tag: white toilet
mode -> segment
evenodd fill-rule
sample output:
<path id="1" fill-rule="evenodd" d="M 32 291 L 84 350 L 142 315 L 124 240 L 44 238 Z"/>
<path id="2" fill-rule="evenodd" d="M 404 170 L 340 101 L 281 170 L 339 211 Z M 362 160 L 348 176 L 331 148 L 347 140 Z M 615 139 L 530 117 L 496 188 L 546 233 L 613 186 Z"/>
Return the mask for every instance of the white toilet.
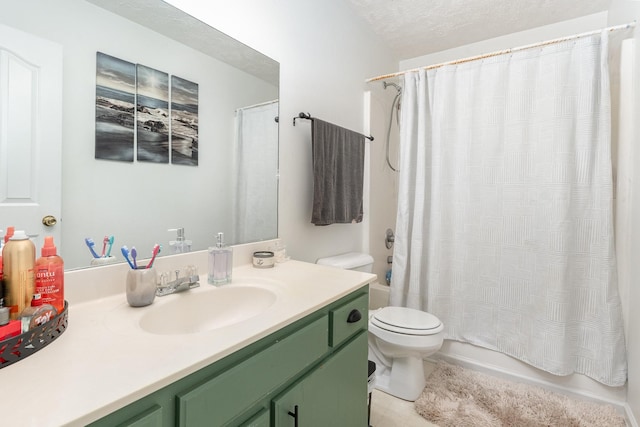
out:
<path id="1" fill-rule="evenodd" d="M 443 342 L 443 323 L 435 316 L 423 311 L 402 307 L 389 307 L 369 311 L 369 360 L 376 362 L 376 371 L 375 388 L 408 401 L 414 401 L 419 397 L 426 384 L 423 365 L 423 359 L 439 350 Z M 316 263 L 342 268 L 368 272 L 372 271 L 373 259 L 370 255 L 354 252 L 320 259 Z M 383 286 L 375 283 L 376 293 L 380 293 Z"/>

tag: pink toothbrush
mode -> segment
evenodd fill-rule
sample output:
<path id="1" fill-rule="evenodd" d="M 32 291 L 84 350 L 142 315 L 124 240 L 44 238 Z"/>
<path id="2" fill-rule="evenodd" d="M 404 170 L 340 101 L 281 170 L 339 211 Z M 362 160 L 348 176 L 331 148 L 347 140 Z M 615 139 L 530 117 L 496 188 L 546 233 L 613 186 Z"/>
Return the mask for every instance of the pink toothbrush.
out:
<path id="1" fill-rule="evenodd" d="M 160 246 L 159 244 L 155 244 L 152 250 L 152 257 L 146 267 L 147 269 L 152 267 L 154 261 L 156 257 L 160 251 Z"/>
<path id="2" fill-rule="evenodd" d="M 106 248 L 108 243 L 109 243 L 109 237 L 107 236 L 105 236 L 103 240 L 103 246 L 102 250 L 101 257 L 105 257 Z"/>

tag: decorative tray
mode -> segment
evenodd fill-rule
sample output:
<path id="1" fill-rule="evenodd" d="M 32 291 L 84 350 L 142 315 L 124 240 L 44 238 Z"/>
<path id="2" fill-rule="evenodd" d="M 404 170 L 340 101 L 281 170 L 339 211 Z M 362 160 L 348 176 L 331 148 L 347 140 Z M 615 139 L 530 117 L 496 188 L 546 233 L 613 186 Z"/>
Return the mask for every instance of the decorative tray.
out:
<path id="1" fill-rule="evenodd" d="M 0 369 L 10 365 L 35 353 L 55 340 L 66 330 L 68 322 L 68 303 L 66 300 L 63 311 L 49 321 L 37 327 L 17 336 L 1 341 L 0 342 Z"/>

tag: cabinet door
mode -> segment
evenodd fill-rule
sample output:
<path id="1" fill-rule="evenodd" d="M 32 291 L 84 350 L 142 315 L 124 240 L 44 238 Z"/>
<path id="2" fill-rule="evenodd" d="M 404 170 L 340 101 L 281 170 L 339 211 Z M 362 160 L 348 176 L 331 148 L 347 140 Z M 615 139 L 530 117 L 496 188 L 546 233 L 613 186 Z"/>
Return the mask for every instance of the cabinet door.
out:
<path id="1" fill-rule="evenodd" d="M 298 416 L 298 425 L 306 427 L 347 426 L 367 426 L 367 334 L 364 330 L 340 350 L 271 402 L 275 420 L 275 427 L 287 427 L 296 425 L 294 417 Z"/>

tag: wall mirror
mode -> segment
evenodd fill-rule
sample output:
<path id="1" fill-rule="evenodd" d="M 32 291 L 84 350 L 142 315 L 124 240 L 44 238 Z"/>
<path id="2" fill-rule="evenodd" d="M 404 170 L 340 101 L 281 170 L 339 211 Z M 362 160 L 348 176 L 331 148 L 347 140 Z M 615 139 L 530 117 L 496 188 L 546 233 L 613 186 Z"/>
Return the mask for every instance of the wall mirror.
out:
<path id="1" fill-rule="evenodd" d="M 139 258 L 148 258 L 155 243 L 162 244 L 161 256 L 170 254 L 170 241 L 177 239 L 175 229 L 182 228 L 193 252 L 214 245 L 218 232 L 224 232 L 227 244 L 236 244 L 277 238 L 278 115 L 279 63 L 160 0 L 31 0 L 27 2 L 7 2 L 0 17 L 0 25 L 19 31 L 20 37 L 57 45 L 61 56 L 61 89 L 40 108 L 33 108 L 34 124 L 42 116 L 53 117 L 52 112 L 61 112 L 59 173 L 61 177 L 60 207 L 34 215 L 37 224 L 23 223 L 21 215 L 0 226 L 12 225 L 37 235 L 36 245 L 42 236 L 54 233 L 66 270 L 90 266 L 94 259 L 85 243 L 86 238 L 94 239 L 97 255 L 102 256 L 104 236 L 115 236 L 111 254 L 124 263 L 120 246 L 136 247 Z M 95 159 L 97 60 L 98 52 L 198 84 L 197 165 Z M 18 51 L 23 48 L 3 47 L 4 63 L 22 63 L 27 70 L 32 64 Z M 35 132 L 40 138 L 32 144 L 34 150 L 55 140 L 55 125 Z M 32 161 L 35 179 L 47 179 L 48 174 L 38 172 L 40 166 L 53 157 Z M 48 212 L 57 217 L 57 224 L 48 228 L 39 223 Z"/>

